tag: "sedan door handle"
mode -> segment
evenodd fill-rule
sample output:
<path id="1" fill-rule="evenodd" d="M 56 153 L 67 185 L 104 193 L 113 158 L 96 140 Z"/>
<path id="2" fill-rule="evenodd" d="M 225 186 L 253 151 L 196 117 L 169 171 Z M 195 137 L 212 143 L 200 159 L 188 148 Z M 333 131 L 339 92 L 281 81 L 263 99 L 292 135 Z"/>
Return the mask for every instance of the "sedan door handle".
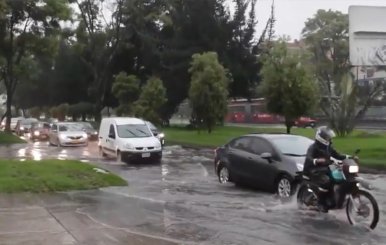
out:
<path id="1" fill-rule="evenodd" d="M 250 160 L 254 159 L 252 157 L 248 157 L 249 161 Z"/>

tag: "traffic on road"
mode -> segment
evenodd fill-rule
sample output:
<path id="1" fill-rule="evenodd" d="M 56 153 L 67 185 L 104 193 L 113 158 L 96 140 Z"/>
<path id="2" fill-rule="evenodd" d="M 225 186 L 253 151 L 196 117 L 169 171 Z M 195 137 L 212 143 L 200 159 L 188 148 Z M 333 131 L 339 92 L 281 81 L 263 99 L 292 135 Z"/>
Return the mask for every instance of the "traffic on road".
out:
<path id="1" fill-rule="evenodd" d="M 336 208 L 331 207 L 328 213 L 321 212 L 318 208 L 317 191 L 308 179 L 298 180 L 303 170 L 307 151 L 314 141 L 302 136 L 278 134 L 256 134 L 242 135 L 215 149 L 195 149 L 163 145 L 159 137 L 153 135 L 148 123 L 140 119 L 130 118 L 110 118 L 103 121 L 98 131 L 98 140 L 89 140 L 88 135 L 77 122 L 53 123 L 49 129 L 48 140 L 31 140 L 26 144 L 0 147 L 0 154 L 3 158 L 32 159 L 74 159 L 92 163 L 118 174 L 130 182 L 129 186 L 105 188 L 91 198 L 99 199 L 97 206 L 105 204 L 102 197 L 108 193 L 114 199 L 125 199 L 125 204 L 113 202 L 115 211 L 120 210 L 120 218 L 106 210 L 104 216 L 94 210 L 84 210 L 92 218 L 115 227 L 127 227 L 133 230 L 165 238 L 177 239 L 181 245 L 186 242 L 209 244 L 255 244 L 255 240 L 262 244 L 305 244 L 315 238 L 315 244 L 385 244 L 386 236 L 381 232 L 385 227 L 384 212 L 381 207 L 386 203 L 385 187 L 386 181 L 383 175 L 372 175 L 358 174 L 360 167 L 354 168 L 337 163 L 333 175 L 341 181 L 337 185 L 348 182 L 351 175 L 356 180 L 353 192 L 345 192 L 343 196 L 345 203 Z M 148 152 L 160 152 L 160 159 L 149 158 Z M 153 225 L 147 221 L 155 218 L 161 223 Z M 80 144 L 70 143 L 63 139 L 76 140 Z M 135 160 L 155 160 L 153 161 L 134 161 L 129 156 L 135 156 Z M 363 196 L 354 202 L 357 192 Z M 135 212 L 126 212 L 125 208 L 135 209 Z M 118 141 L 113 148 L 109 141 Z M 28 140 L 30 136 L 26 134 L 23 138 Z M 122 153 L 128 154 L 126 158 L 122 158 Z M 360 176 L 368 181 L 356 179 Z M 141 212 L 141 218 L 134 213 Z M 367 198 L 366 202 L 361 202 L 362 198 Z M 133 207 L 128 204 L 137 203 Z M 83 195 L 79 192 L 78 199 Z"/>

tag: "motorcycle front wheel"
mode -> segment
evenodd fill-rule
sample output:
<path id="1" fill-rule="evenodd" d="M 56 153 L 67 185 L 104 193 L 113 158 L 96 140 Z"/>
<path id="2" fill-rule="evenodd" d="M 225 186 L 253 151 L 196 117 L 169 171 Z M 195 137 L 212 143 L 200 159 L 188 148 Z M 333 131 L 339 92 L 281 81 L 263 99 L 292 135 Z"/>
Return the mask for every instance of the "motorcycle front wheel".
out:
<path id="1" fill-rule="evenodd" d="M 347 202 L 346 209 L 347 218 L 351 225 L 362 224 L 362 220 L 367 220 L 364 222 L 370 229 L 374 229 L 376 227 L 379 220 L 379 208 L 377 202 L 373 196 L 368 192 L 363 190 L 359 190 L 355 195 L 351 195 Z"/>

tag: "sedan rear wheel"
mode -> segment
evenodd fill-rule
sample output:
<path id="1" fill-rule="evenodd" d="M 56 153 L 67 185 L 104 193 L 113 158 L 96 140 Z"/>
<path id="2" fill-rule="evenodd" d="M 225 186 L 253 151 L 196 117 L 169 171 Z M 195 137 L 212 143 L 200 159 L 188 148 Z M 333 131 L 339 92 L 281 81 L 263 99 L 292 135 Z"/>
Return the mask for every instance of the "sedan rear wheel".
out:
<path id="1" fill-rule="evenodd" d="M 291 196 L 292 192 L 292 185 L 290 179 L 286 176 L 282 176 L 277 183 L 277 193 L 280 198 L 288 198 Z"/>
<path id="2" fill-rule="evenodd" d="M 220 166 L 220 168 L 218 174 L 219 182 L 222 184 L 228 183 L 230 178 L 229 171 L 226 166 Z"/>

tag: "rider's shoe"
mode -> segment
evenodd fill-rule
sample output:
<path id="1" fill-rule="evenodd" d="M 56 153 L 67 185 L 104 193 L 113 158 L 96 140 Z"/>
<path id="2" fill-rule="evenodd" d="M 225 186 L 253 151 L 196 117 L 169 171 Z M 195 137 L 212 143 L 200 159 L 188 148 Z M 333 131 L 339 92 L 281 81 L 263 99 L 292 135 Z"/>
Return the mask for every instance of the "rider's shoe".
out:
<path id="1" fill-rule="evenodd" d="M 326 205 L 322 204 L 319 203 L 318 205 L 318 209 L 319 211 L 324 213 L 328 213 L 328 207 L 327 209 Z"/>

